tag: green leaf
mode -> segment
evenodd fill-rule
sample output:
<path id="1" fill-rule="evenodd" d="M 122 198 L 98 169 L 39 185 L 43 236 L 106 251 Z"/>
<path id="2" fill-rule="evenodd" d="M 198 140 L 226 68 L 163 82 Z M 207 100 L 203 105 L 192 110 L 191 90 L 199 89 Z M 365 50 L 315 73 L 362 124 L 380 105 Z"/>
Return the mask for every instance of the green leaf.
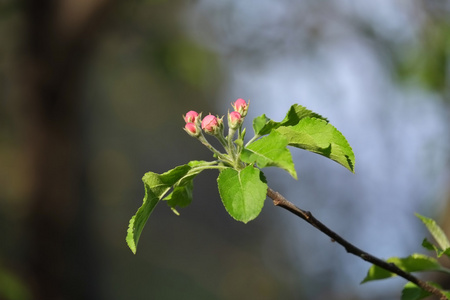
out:
<path id="1" fill-rule="evenodd" d="M 160 174 L 149 172 L 144 175 L 142 179 L 145 189 L 145 194 L 142 205 L 131 219 L 128 227 L 126 240 L 128 245 L 135 255 L 138 242 L 142 231 L 150 215 L 158 203 L 175 183 L 176 183 L 186 175 L 192 167 L 188 165 L 182 165 L 166 172 L 160 175 Z"/>
<path id="2" fill-rule="evenodd" d="M 179 215 L 178 211 L 174 208 L 177 206 L 181 207 L 185 207 L 189 205 L 192 201 L 193 187 L 193 180 L 191 180 L 186 182 L 182 185 L 175 187 L 173 191 L 167 196 L 164 199 L 174 212 L 175 214 Z"/>
<path id="3" fill-rule="evenodd" d="M 424 290 L 413 283 L 411 282 L 407 282 L 402 291 L 402 293 L 401 300 L 419 300 L 427 297 L 431 295 L 431 293 Z"/>
<path id="4" fill-rule="evenodd" d="M 435 251 L 437 256 L 437 257 L 441 257 L 444 254 L 450 257 L 450 248 L 448 248 L 444 250 L 441 249 L 430 242 L 425 238 L 423 239 L 422 245 L 425 249 Z"/>
<path id="5" fill-rule="evenodd" d="M 286 147 L 288 143 L 287 139 L 283 135 L 273 130 L 269 135 L 258 140 L 252 143 L 246 148 L 242 150 L 241 156 L 241 160 L 251 164 L 255 162 L 261 168 L 272 166 L 280 167 L 288 172 L 293 178 L 297 179 L 297 175 L 290 151 Z"/>
<path id="6" fill-rule="evenodd" d="M 388 271 L 375 265 L 372 265 L 369 269 L 367 274 L 365 278 L 361 282 L 361 284 L 371 281 L 384 279 L 396 276 L 395 274 Z"/>
<path id="7" fill-rule="evenodd" d="M 307 117 L 311 117 L 323 120 L 327 122 L 329 121 L 320 115 L 311 111 L 304 107 L 297 104 L 293 104 L 290 108 L 284 119 L 280 122 L 276 122 L 270 119 L 264 114 L 258 117 L 253 120 L 253 128 L 256 136 L 262 136 L 268 134 L 273 130 L 281 126 L 291 126 L 295 125 L 302 119 Z"/>
<path id="8" fill-rule="evenodd" d="M 397 265 L 401 269 L 407 272 L 428 271 L 441 271 L 442 267 L 435 258 L 420 254 L 415 253 L 405 258 L 391 258 L 387 260 L 389 263 L 393 263 Z"/>
<path id="9" fill-rule="evenodd" d="M 422 245 L 425 249 L 433 251 L 435 251 L 437 256 L 440 257 L 444 252 L 444 251 L 430 242 L 425 238 L 424 239 L 422 242 Z"/>
<path id="10" fill-rule="evenodd" d="M 354 167 L 355 159 L 353 151 L 346 139 L 336 128 L 324 120 L 316 118 L 306 117 L 300 120 L 295 126 L 281 126 L 276 131 L 284 135 L 288 140 L 289 145 L 320 154 L 331 159 L 345 167 L 352 172 L 354 172 Z"/>
<path id="11" fill-rule="evenodd" d="M 431 295 L 432 294 L 428 292 L 419 287 L 413 283 L 411 282 L 407 282 L 403 288 L 401 300 L 418 300 L 423 299 Z M 428 281 L 427 282 L 427 283 L 439 289 L 447 298 L 448 299 L 450 299 L 450 292 L 442 290 L 442 287 L 438 284 L 434 282 Z"/>
<path id="12" fill-rule="evenodd" d="M 209 162 L 201 161 L 192 161 L 187 164 L 192 168 L 188 172 L 173 185 L 173 191 L 167 196 L 163 200 L 167 201 L 168 204 L 175 213 L 179 215 L 175 208 L 177 206 L 181 207 L 185 207 L 189 205 L 192 201 L 193 183 L 194 178 L 203 170 L 200 166 L 209 165 L 211 164 Z"/>
<path id="13" fill-rule="evenodd" d="M 424 240 L 422 244 L 425 248 L 432 250 L 432 249 L 436 250 L 438 257 L 439 257 L 443 254 L 450 256 L 450 243 L 444 232 L 440 227 L 433 219 L 425 217 L 417 213 L 415 215 L 423 222 L 429 231 L 440 247 L 440 249 L 436 247 L 429 242 Z"/>
<path id="14" fill-rule="evenodd" d="M 246 223 L 256 218 L 261 211 L 266 197 L 267 187 L 262 171 L 250 165 L 242 170 L 238 171 L 232 168 L 228 168 L 222 171 L 217 179 L 219 192 L 223 203 L 227 211 L 234 219 Z"/>
<path id="15" fill-rule="evenodd" d="M 255 134 L 255 135 L 260 136 L 270 133 L 271 130 L 276 127 L 278 123 L 270 119 L 264 114 L 255 118 L 253 121 L 253 127 Z"/>
<path id="16" fill-rule="evenodd" d="M 324 117 L 307 109 L 307 108 L 297 104 L 293 104 L 295 105 L 292 105 L 284 119 L 280 122 L 280 126 L 293 126 L 297 124 L 304 118 L 314 118 L 322 120 L 326 122 L 328 122 L 328 120 Z"/>
<path id="17" fill-rule="evenodd" d="M 398 267 L 406 272 L 429 271 L 442 271 L 446 272 L 446 269 L 441 266 L 434 258 L 421 254 L 413 254 L 405 258 L 394 257 L 387 259 L 387 263 L 394 263 Z M 361 283 L 388 278 L 396 276 L 397 275 L 375 265 L 373 265 L 369 270 L 367 275 Z"/>

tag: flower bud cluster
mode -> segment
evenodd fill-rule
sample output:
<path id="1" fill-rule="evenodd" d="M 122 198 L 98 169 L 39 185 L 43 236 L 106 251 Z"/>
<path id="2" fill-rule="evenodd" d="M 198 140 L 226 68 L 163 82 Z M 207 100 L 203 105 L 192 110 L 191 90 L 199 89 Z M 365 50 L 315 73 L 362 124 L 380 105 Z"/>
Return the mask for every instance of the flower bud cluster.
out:
<path id="1" fill-rule="evenodd" d="M 223 117 L 220 118 L 211 114 L 209 114 L 202 119 L 200 114 L 194 111 L 190 111 L 183 117 L 186 123 L 184 129 L 188 134 L 199 139 L 202 143 L 215 153 L 222 161 L 226 161 L 230 164 L 235 165 L 239 165 L 239 156 L 242 149 L 241 145 L 246 131 L 241 129 L 243 122 L 248 110 L 248 103 L 242 99 L 238 99 L 231 105 L 235 110 L 228 114 L 228 124 L 229 130 L 227 138 L 224 135 Z M 220 153 L 206 140 L 202 133 L 202 129 L 207 134 L 215 136 L 225 149 L 227 154 Z M 233 138 L 236 132 L 238 132 L 239 145 L 233 143 Z"/>
<path id="2" fill-rule="evenodd" d="M 233 103 L 232 104 L 233 109 L 234 107 L 234 111 L 228 114 L 228 122 L 230 129 L 234 130 L 238 128 L 242 125 L 244 119 L 247 114 L 248 108 L 248 104 L 243 99 L 239 98 Z"/>
<path id="3" fill-rule="evenodd" d="M 184 119 L 186 123 L 184 129 L 188 134 L 194 137 L 198 137 L 201 133 L 200 128 L 200 117 L 201 117 L 197 112 L 193 111 L 189 111 L 184 117 Z"/>
<path id="4" fill-rule="evenodd" d="M 192 136 L 197 137 L 200 135 L 200 128 L 206 133 L 213 135 L 219 134 L 223 128 L 223 117 L 219 118 L 211 114 L 208 115 L 201 120 L 201 114 L 199 114 L 195 111 L 190 111 L 183 117 L 186 123 L 184 128 L 186 132 Z M 247 114 L 248 108 L 248 104 L 245 100 L 241 99 L 237 99 L 232 105 L 234 111 L 228 114 L 228 124 L 231 129 L 235 129 L 241 126 L 244 118 Z"/>
<path id="5" fill-rule="evenodd" d="M 195 137 L 199 137 L 201 133 L 201 128 L 206 133 L 213 135 L 217 135 L 223 127 L 223 120 L 218 118 L 215 116 L 210 114 L 205 117 L 201 121 L 201 115 L 194 111 L 190 111 L 183 117 L 186 123 L 184 128 L 187 133 Z"/>

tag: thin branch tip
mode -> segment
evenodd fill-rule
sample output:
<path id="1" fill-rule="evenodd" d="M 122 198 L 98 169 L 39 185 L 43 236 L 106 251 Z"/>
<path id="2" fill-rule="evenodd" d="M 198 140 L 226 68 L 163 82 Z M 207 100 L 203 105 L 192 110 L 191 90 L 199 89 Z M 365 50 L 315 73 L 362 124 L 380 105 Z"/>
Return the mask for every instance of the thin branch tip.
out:
<path id="1" fill-rule="evenodd" d="M 421 280 L 409 273 L 401 269 L 393 263 L 389 263 L 370 254 L 358 248 L 333 231 L 313 216 L 311 212 L 300 209 L 277 192 L 268 187 L 267 192 L 267 196 L 273 200 L 274 205 L 285 209 L 304 220 L 311 225 L 330 237 L 332 241 L 337 243 L 344 247 L 347 252 L 359 257 L 364 260 L 395 274 L 415 284 L 424 290 L 439 297 L 440 300 L 444 300 L 448 299 L 440 290 L 424 281 Z"/>

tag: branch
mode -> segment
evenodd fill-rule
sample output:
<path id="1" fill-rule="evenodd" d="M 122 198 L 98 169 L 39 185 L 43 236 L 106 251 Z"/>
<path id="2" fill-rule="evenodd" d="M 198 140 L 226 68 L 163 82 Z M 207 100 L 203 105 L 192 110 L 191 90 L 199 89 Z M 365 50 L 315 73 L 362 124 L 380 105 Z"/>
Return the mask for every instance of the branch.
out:
<path id="1" fill-rule="evenodd" d="M 301 218 L 328 236 L 334 241 L 343 246 L 347 252 L 359 257 L 364 260 L 391 272 L 415 284 L 424 290 L 437 296 L 442 300 L 446 300 L 447 298 L 440 290 L 421 280 L 409 273 L 404 271 L 394 264 L 393 263 L 389 263 L 374 256 L 358 248 L 334 232 L 314 217 L 309 211 L 305 211 L 297 207 L 286 199 L 280 194 L 268 187 L 267 196 L 272 199 L 275 206 L 281 207 L 287 210 Z"/>

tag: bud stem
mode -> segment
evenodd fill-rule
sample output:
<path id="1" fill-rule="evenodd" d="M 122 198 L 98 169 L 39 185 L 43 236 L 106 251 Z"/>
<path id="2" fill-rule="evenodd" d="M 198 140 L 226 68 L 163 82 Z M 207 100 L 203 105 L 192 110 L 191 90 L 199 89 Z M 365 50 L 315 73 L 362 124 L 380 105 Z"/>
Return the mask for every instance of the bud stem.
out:
<path id="1" fill-rule="evenodd" d="M 234 164 L 234 161 L 231 159 L 226 155 L 225 155 L 212 146 L 207 140 L 202 133 L 198 138 L 200 142 L 213 152 L 220 160 L 227 164 L 232 165 Z"/>
<path id="2" fill-rule="evenodd" d="M 236 148 L 233 143 L 232 140 L 233 137 L 236 131 L 236 129 L 229 128 L 228 137 L 227 135 L 228 145 L 228 152 L 229 152 L 231 157 L 233 160 L 234 162 L 236 159 Z"/>

